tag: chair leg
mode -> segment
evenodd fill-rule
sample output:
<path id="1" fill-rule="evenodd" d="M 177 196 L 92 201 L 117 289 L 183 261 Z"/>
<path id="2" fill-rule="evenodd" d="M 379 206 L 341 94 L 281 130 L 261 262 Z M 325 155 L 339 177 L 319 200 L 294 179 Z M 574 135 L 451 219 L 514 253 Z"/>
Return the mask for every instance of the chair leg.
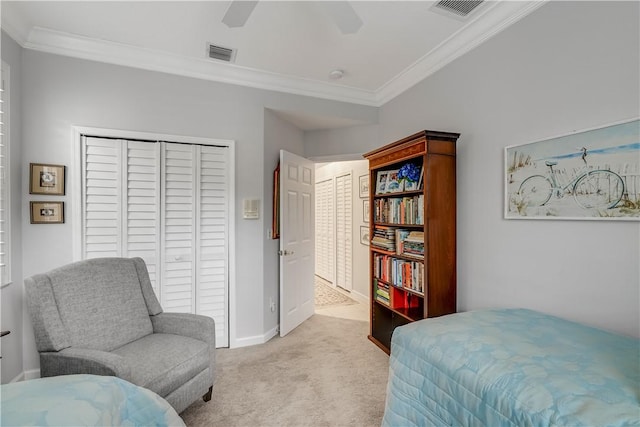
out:
<path id="1" fill-rule="evenodd" d="M 211 386 L 208 391 L 204 396 L 203 394 L 203 399 L 205 402 L 209 402 L 211 400 L 212 394 L 212 389 L 213 387 Z"/>

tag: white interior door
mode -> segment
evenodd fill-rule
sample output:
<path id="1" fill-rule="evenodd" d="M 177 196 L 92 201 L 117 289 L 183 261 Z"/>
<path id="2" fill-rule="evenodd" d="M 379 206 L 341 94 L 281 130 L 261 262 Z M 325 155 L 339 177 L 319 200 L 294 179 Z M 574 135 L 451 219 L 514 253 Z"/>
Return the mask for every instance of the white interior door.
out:
<path id="1" fill-rule="evenodd" d="M 284 336 L 314 314 L 314 166 L 313 162 L 285 151 L 281 149 L 280 156 L 280 210 L 281 214 L 280 235 L 280 336 Z"/>

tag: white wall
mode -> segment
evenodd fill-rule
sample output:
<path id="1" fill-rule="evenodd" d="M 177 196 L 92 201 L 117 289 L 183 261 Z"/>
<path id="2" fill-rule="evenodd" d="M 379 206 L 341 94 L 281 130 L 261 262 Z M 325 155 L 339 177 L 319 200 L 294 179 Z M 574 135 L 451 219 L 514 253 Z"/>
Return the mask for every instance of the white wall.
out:
<path id="1" fill-rule="evenodd" d="M 385 143 L 380 138 L 380 130 L 378 125 L 365 125 L 337 129 L 307 131 L 304 135 L 305 156 L 320 161 L 334 161 L 333 157 L 339 157 L 335 161 L 344 160 L 351 160 L 362 159 L 362 155 L 373 148 L 377 148 Z"/>
<path id="2" fill-rule="evenodd" d="M 352 141 L 361 152 L 425 129 L 460 132 L 457 155 L 458 309 L 462 311 L 487 307 L 526 307 L 630 335 L 640 336 L 640 222 L 548 221 L 503 220 L 503 148 L 508 145 L 531 142 L 569 132 L 640 116 L 640 27 L 638 2 L 550 2 L 535 12 L 385 105 L 380 110 L 380 144 Z M 318 157 L 352 153 L 354 149 L 340 133 L 329 134 L 314 134 L 311 148 Z"/>
<path id="3" fill-rule="evenodd" d="M 359 177 L 362 175 L 368 175 L 368 161 L 364 160 L 352 161 L 335 162 L 324 164 L 316 168 L 316 182 L 322 181 L 328 179 L 351 172 L 352 176 L 352 187 L 353 191 L 352 198 L 352 269 L 352 293 L 355 298 L 361 301 L 368 301 L 369 297 L 368 277 L 369 273 L 369 258 L 368 251 L 369 247 L 360 243 L 360 226 L 369 226 L 369 224 L 363 222 L 363 202 L 365 199 L 359 197 Z"/>
<path id="4" fill-rule="evenodd" d="M 15 191 L 22 195 L 22 208 L 26 213 L 29 200 L 39 198 L 29 195 L 25 181 L 29 162 L 41 162 L 70 165 L 73 156 L 71 126 L 75 125 L 236 140 L 236 266 L 236 325 L 236 344 L 242 345 L 260 342 L 271 328 L 272 319 L 265 325 L 265 311 L 269 304 L 265 289 L 265 246 L 266 231 L 270 226 L 270 216 L 263 214 L 258 221 L 243 221 L 241 205 L 243 198 L 263 198 L 265 194 L 264 178 L 267 174 L 264 155 L 265 107 L 324 116 L 337 115 L 367 122 L 377 119 L 377 109 L 355 105 L 222 84 L 24 50 L 22 54 L 23 112 L 22 159 L 23 185 Z M 70 237 L 75 223 L 71 217 L 62 225 L 29 225 L 27 215 L 22 219 L 23 269 L 25 277 L 54 268 L 73 261 Z M 25 323 L 24 370 L 36 369 L 39 365 L 30 323 Z M 67 203 L 67 215 L 72 211 L 68 207 L 73 197 L 73 186 L 68 186 L 66 196 L 59 198 Z M 269 149 L 277 147 L 278 142 L 273 142 Z M 69 171 L 69 179 L 74 179 L 73 171 Z"/>
<path id="5" fill-rule="evenodd" d="M 0 291 L 1 312 L 0 329 L 5 330 L 11 330 L 10 334 L 2 338 L 2 371 L 0 375 L 0 383 L 6 383 L 18 377 L 23 371 L 22 349 L 23 345 L 23 307 L 22 240 L 21 236 L 22 230 L 22 201 L 22 148 L 20 143 L 22 135 L 21 110 L 21 82 L 22 78 L 21 65 L 22 50 L 13 40 L 2 33 L 1 47 L 3 60 L 9 65 L 10 86 L 8 91 L 10 110 L 3 120 L 9 119 L 9 134 L 11 201 L 11 245 L 10 249 L 11 263 L 11 275 L 12 283 Z"/>

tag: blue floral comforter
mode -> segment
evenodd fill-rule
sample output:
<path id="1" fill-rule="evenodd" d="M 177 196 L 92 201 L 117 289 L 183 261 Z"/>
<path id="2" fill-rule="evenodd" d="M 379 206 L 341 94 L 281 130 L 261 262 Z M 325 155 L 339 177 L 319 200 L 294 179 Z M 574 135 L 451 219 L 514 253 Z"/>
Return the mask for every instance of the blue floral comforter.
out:
<path id="1" fill-rule="evenodd" d="M 5 426 L 184 426 L 183 421 L 174 410 L 163 398 L 148 390 L 115 377 L 87 375 L 67 375 L 7 384 L 0 386 L 0 425 Z"/>
<path id="2" fill-rule="evenodd" d="M 613 334 L 529 310 L 506 309 L 468 312 L 419 321 L 398 328 L 393 332 L 388 386 L 383 426 L 606 426 L 640 426 L 640 340 Z"/>

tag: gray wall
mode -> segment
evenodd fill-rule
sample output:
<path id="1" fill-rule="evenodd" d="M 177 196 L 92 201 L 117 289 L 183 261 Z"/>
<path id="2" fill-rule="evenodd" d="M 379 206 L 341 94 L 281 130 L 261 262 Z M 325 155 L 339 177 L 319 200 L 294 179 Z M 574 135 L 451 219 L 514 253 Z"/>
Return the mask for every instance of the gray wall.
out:
<path id="1" fill-rule="evenodd" d="M 640 53 L 639 2 L 551 2 L 479 47 L 450 64 L 381 108 L 379 129 L 382 145 L 423 129 L 461 132 L 457 153 L 458 251 L 458 309 L 462 311 L 487 307 L 527 307 L 626 334 L 640 336 L 640 223 L 579 221 L 508 221 L 503 219 L 503 150 L 505 146 L 530 142 L 639 116 Z M 319 156 L 353 152 L 353 145 L 346 146 L 340 136 L 314 133 L 311 148 Z M 354 140 L 361 152 L 376 147 Z"/>
<path id="2" fill-rule="evenodd" d="M 23 345 L 23 293 L 21 220 L 22 214 L 22 196 L 23 192 L 22 177 L 22 148 L 20 143 L 22 136 L 21 105 L 21 83 L 22 77 L 21 64 L 22 50 L 13 40 L 2 33 L 1 48 L 3 61 L 9 65 L 10 85 L 8 92 L 10 108 L 9 115 L 10 184 L 11 188 L 11 275 L 12 283 L 0 290 L 1 312 L 0 326 L 2 330 L 10 330 L 11 334 L 2 338 L 2 371 L 0 377 L 0 383 L 6 383 L 19 376 L 23 371 L 22 349 Z"/>
<path id="3" fill-rule="evenodd" d="M 24 50 L 22 67 L 23 83 L 23 150 L 22 169 L 27 171 L 29 162 L 42 162 L 70 165 L 73 154 L 71 126 L 75 125 L 236 140 L 236 266 L 236 307 L 237 321 L 235 325 L 237 344 L 242 345 L 259 341 L 274 325 L 271 317 L 265 322 L 269 296 L 265 291 L 265 280 L 269 283 L 268 293 L 273 294 L 273 266 L 265 267 L 265 243 L 266 233 L 271 224 L 271 216 L 264 213 L 258 221 L 243 220 L 241 205 L 244 198 L 264 198 L 266 186 L 262 179 L 267 175 L 264 155 L 265 107 L 327 116 L 336 114 L 356 120 L 369 121 L 377 119 L 377 109 L 349 104 L 228 85 L 70 58 Z M 29 225 L 27 216 L 22 219 L 23 252 L 23 269 L 26 277 L 73 261 L 70 235 L 75 225 L 71 217 L 65 224 L 43 226 Z M 39 366 L 30 325 L 25 324 L 25 370 L 35 369 Z M 70 185 L 63 199 L 68 206 L 74 196 Z M 22 197 L 22 207 L 26 213 L 30 197 Z M 272 141 L 268 152 L 277 148 L 279 141 Z M 267 256 L 272 264 L 270 251 Z M 266 270 L 270 279 L 265 279 Z"/>

